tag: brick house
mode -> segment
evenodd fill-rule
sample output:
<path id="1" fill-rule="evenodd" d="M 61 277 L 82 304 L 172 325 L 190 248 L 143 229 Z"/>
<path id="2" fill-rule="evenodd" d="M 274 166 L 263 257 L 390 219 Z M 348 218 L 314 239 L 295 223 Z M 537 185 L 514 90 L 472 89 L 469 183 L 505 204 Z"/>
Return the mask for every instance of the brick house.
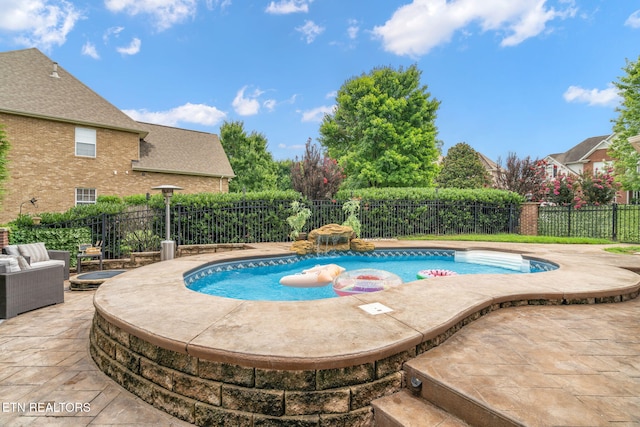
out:
<path id="1" fill-rule="evenodd" d="M 584 140 L 567 151 L 562 153 L 551 154 L 545 157 L 547 164 L 546 177 L 552 179 L 561 174 L 568 175 L 566 174 L 578 175 L 583 173 L 595 173 L 604 169 L 612 165 L 614 159 L 608 155 L 608 150 L 613 138 L 615 134 L 606 135 L 591 137 Z M 628 203 L 629 197 L 628 192 L 621 191 L 616 194 L 616 203 Z"/>
<path id="2" fill-rule="evenodd" d="M 99 195 L 116 195 L 121 196 L 150 193 L 153 186 L 168 184 L 184 187 L 184 193 L 215 192 L 228 192 L 229 179 L 235 176 L 225 153 L 217 136 L 213 134 L 136 122 L 56 64 L 36 48 L 0 53 L 0 119 L 11 147 L 8 156 L 9 180 L 4 184 L 5 194 L 0 206 L 0 224 L 15 219 L 21 211 L 25 213 L 64 211 L 77 204 L 94 203 Z M 27 202 L 33 198 L 37 199 L 37 205 Z"/>

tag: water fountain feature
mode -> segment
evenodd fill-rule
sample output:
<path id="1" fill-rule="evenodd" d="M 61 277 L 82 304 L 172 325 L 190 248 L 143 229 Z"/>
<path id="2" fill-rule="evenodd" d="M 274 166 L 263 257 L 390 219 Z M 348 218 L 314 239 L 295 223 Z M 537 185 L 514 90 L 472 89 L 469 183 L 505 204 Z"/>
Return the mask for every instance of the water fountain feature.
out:
<path id="1" fill-rule="evenodd" d="M 375 248 L 373 243 L 356 238 L 352 228 L 350 227 L 337 224 L 328 224 L 316 229 L 312 230 L 308 235 L 307 239 L 294 242 L 290 249 L 300 255 L 304 255 L 314 253 L 324 253 L 332 251 L 353 251 L 362 252 L 373 251 Z"/>

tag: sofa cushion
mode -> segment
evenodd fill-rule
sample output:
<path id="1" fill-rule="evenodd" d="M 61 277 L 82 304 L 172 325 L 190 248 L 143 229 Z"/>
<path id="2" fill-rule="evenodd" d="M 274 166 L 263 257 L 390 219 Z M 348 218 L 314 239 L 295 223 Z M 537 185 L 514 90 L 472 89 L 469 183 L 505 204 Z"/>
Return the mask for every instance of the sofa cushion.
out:
<path id="1" fill-rule="evenodd" d="M 4 266 L 5 270 L 5 272 L 19 272 L 21 271 L 16 257 L 8 256 L 3 256 L 5 257 L 0 257 L 0 265 Z"/>
<path id="2" fill-rule="evenodd" d="M 57 260 L 51 259 L 46 261 L 42 261 L 35 263 L 32 262 L 30 266 L 32 268 L 39 268 L 52 266 L 56 265 L 60 265 L 64 267 L 65 267 L 65 261 L 61 260 Z"/>
<path id="3" fill-rule="evenodd" d="M 29 257 L 32 265 L 38 262 L 47 261 L 50 259 L 46 248 L 44 243 L 40 242 L 38 243 L 34 243 L 18 245 L 18 249 L 21 256 Z"/>
<path id="4" fill-rule="evenodd" d="M 3 250 L 6 254 L 11 255 L 17 256 L 21 255 L 17 245 L 8 245 L 3 248 Z"/>

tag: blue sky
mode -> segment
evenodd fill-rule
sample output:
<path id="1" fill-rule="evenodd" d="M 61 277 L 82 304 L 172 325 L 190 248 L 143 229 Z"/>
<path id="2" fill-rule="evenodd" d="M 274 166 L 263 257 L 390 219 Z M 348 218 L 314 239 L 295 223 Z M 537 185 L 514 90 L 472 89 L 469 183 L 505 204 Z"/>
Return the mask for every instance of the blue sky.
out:
<path id="1" fill-rule="evenodd" d="M 458 142 L 465 142 L 496 161 L 512 152 L 534 158 L 565 151 L 588 137 L 609 134 L 620 100 L 611 83 L 624 74 L 625 59 L 636 61 L 640 54 L 640 0 L 581 0 L 90 0 L 0 0 L 0 51 L 37 47 L 99 94 L 137 120 L 217 133 L 223 121 L 243 121 L 246 130 L 264 134 L 275 159 L 302 157 L 305 140 L 318 137 L 319 121 L 334 107 L 336 90 L 348 79 L 381 66 L 406 67 L 416 63 L 432 96 L 441 102 L 436 123 L 445 151 Z"/>

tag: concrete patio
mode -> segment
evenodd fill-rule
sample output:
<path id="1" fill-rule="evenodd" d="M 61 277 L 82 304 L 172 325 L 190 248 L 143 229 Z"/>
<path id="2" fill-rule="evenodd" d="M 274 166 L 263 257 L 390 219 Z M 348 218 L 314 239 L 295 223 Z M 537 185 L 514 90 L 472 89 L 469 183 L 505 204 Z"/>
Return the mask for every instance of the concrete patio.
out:
<path id="1" fill-rule="evenodd" d="M 588 305 L 512 307 L 495 311 L 466 326 L 443 344 L 408 363 L 410 368 L 428 372 L 442 384 L 521 419 L 524 425 L 539 426 L 553 425 L 618 426 L 640 425 L 640 298 L 621 303 Z M 0 323 L 0 425 L 133 425 L 189 425 L 149 405 L 120 387 L 96 367 L 89 354 L 89 331 L 94 314 L 93 297 L 95 291 L 74 292 L 66 291 L 64 304 L 43 308 Z M 638 257 L 607 254 L 600 246 L 554 246 L 553 251 L 562 253 L 564 257 L 575 256 L 621 267 L 639 267 Z M 452 417 L 440 410 L 402 421 L 407 426 L 462 425 Z M 498 245 L 509 250 L 532 251 L 529 245 Z M 552 246 L 540 246 L 533 251 L 540 255 L 551 251 Z"/>

